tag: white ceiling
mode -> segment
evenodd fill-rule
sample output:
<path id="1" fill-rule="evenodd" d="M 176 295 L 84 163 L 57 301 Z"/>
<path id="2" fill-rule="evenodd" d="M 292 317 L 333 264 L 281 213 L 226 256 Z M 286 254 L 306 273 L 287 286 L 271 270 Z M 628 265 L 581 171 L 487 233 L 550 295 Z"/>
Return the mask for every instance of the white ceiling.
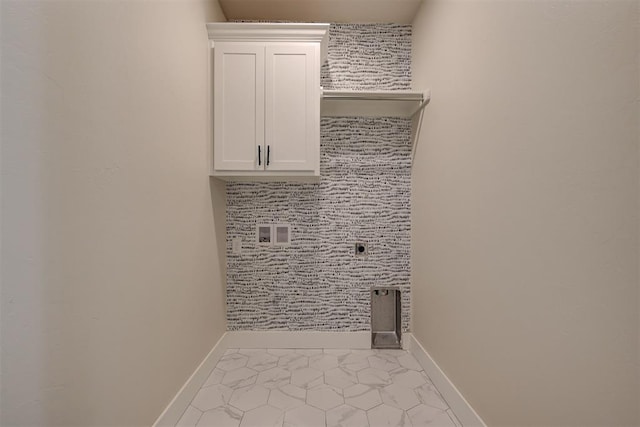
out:
<path id="1" fill-rule="evenodd" d="M 277 21 L 317 22 L 368 23 L 391 23 L 410 24 L 423 0 L 219 0 L 227 20 L 254 20 Z"/>

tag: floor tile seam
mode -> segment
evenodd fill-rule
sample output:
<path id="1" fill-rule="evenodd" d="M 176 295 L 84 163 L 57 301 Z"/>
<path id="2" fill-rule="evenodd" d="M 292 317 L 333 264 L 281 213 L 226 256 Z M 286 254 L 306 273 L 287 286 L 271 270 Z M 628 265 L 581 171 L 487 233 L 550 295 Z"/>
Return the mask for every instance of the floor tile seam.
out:
<path id="1" fill-rule="evenodd" d="M 215 386 L 224 386 L 233 390 L 235 390 L 235 389 L 226 385 L 221 383 L 219 383 L 215 384 L 203 385 L 198 391 L 211 388 Z"/>
<path id="2" fill-rule="evenodd" d="M 367 410 L 363 410 L 364 412 L 368 414 L 368 412 L 376 408 L 377 407 L 382 405 L 386 403 L 381 401 L 380 403 L 376 404 L 368 409 Z"/>
<path id="3" fill-rule="evenodd" d="M 433 390 L 432 390 L 436 395 L 449 409 L 451 408 L 449 404 L 444 398 L 437 387 L 432 383 L 434 382 L 429 381 L 429 385 L 431 385 Z M 414 392 L 417 388 L 419 388 L 427 384 L 428 383 L 425 383 L 420 386 L 413 388 Z M 435 407 L 426 403 L 424 404 L 428 406 Z M 419 394 L 418 395 L 419 400 L 422 400 Z"/>
<path id="4" fill-rule="evenodd" d="M 444 411 L 451 410 L 451 408 L 443 399 L 443 401 L 447 407 L 446 409 L 443 409 L 435 406 L 431 404 L 426 403 L 421 401 L 421 405 L 422 404 L 430 408 L 436 409 L 437 410 Z"/>
<path id="5" fill-rule="evenodd" d="M 193 404 L 193 403 L 197 396 L 199 392 L 202 388 L 194 395 L 194 396 L 189 403 L 187 407 L 183 413 L 181 417 L 185 414 L 189 407 L 192 407 L 199 411 L 201 414 L 198 420 L 195 424 L 196 426 L 197 424 L 203 416 L 206 411 L 204 411 L 194 405 Z M 212 410 L 217 408 L 212 408 L 208 410 Z"/>
<path id="6" fill-rule="evenodd" d="M 396 407 L 396 408 L 404 411 L 405 413 L 406 411 L 408 416 L 408 411 L 409 411 L 413 409 L 418 406 L 422 405 L 429 406 L 427 405 L 426 405 L 420 401 L 419 402 L 419 403 L 414 405 L 409 408 L 406 409 L 400 408 L 396 406 L 391 404 L 390 406 Z M 433 409 L 437 409 L 439 408 L 435 408 Z"/>
<path id="7" fill-rule="evenodd" d="M 193 408 L 199 412 L 200 414 L 197 420 L 194 424 L 194 426 L 196 426 L 203 416 L 205 411 L 202 411 L 198 408 L 192 405 L 191 402 L 190 402 L 186 409 L 183 412 L 178 421 L 179 422 L 184 416 L 191 406 L 191 408 Z"/>
<path id="8" fill-rule="evenodd" d="M 234 408 L 238 410 L 242 413 L 242 415 L 238 424 L 238 426 L 241 426 L 243 421 L 246 414 L 246 412 L 244 411 L 242 411 L 237 408 L 229 403 L 228 405 L 233 407 Z"/>
<path id="9" fill-rule="evenodd" d="M 446 411 L 447 414 L 455 426 L 462 426 L 462 425 L 455 414 L 451 408 L 448 408 Z"/>
<path id="10" fill-rule="evenodd" d="M 200 411 L 199 409 L 194 407 L 200 414 L 197 420 L 194 424 L 194 426 L 197 426 L 200 421 L 204 416 L 205 411 Z M 188 405 L 191 406 L 193 405 Z"/>

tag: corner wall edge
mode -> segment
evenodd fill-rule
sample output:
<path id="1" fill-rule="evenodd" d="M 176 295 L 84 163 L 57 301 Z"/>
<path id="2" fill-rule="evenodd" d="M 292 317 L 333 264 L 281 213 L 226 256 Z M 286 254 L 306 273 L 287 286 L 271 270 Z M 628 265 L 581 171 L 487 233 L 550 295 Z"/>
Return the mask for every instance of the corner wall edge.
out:
<path id="1" fill-rule="evenodd" d="M 433 359 L 412 333 L 407 333 L 402 337 L 406 339 L 406 348 L 416 359 L 423 368 L 451 409 L 464 427 L 488 427 L 469 403 Z"/>
<path id="2" fill-rule="evenodd" d="M 189 405 L 227 349 L 228 332 L 225 332 L 177 393 L 157 419 L 152 426 L 155 427 L 174 427 L 178 422 Z"/>

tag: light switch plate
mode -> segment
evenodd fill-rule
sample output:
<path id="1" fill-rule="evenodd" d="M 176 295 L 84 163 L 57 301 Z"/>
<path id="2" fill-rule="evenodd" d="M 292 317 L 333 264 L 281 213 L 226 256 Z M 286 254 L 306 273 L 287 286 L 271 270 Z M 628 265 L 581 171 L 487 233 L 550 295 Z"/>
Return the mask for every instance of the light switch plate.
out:
<path id="1" fill-rule="evenodd" d="M 232 253 L 238 255 L 242 253 L 242 239 L 240 238 L 233 238 L 232 243 Z"/>

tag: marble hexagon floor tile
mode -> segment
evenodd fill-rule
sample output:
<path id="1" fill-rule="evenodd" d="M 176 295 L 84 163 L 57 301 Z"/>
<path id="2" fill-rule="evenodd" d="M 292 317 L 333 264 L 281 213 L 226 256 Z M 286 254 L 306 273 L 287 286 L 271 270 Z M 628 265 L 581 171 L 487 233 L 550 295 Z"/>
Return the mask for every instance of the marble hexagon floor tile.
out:
<path id="1" fill-rule="evenodd" d="M 414 357 L 403 350 L 289 349 L 229 349 L 214 368 L 176 425 L 182 427 L 244 427 L 248 426 L 269 427 L 335 427 L 408 426 L 419 427 L 461 426 L 454 414 Z"/>
<path id="2" fill-rule="evenodd" d="M 345 403 L 351 406 L 365 410 L 371 409 L 382 403 L 382 400 L 378 389 L 362 384 L 357 384 L 344 390 Z"/>
<path id="3" fill-rule="evenodd" d="M 387 404 L 406 411 L 422 403 L 418 399 L 414 390 L 397 384 L 392 384 L 385 387 L 380 390 L 382 401 Z"/>
<path id="4" fill-rule="evenodd" d="M 284 410 L 292 409 L 296 407 L 304 405 L 306 402 L 306 390 L 300 388 L 291 384 L 287 384 L 277 389 L 271 391 L 268 403 L 272 406 Z"/>
<path id="5" fill-rule="evenodd" d="M 282 426 L 284 413 L 276 408 L 266 405 L 254 409 L 245 413 L 240 423 L 240 427 L 278 427 Z"/>
<path id="6" fill-rule="evenodd" d="M 309 405 L 304 405 L 288 411 L 287 410 L 284 420 L 284 427 L 297 427 L 301 426 L 310 427 L 324 427 L 326 424 L 326 415 L 324 411 Z"/>
<path id="7" fill-rule="evenodd" d="M 269 396 L 269 390 L 261 385 L 253 385 L 239 388 L 238 388 L 233 392 L 228 404 L 242 411 L 249 411 L 251 410 L 267 404 Z"/>
<path id="8" fill-rule="evenodd" d="M 204 426 L 219 425 L 227 427 L 235 427 L 239 426 L 243 416 L 243 412 L 230 406 L 224 406 L 204 413 L 196 425 L 199 426 Z"/>
<path id="9" fill-rule="evenodd" d="M 325 383 L 328 385 L 339 388 L 344 389 L 354 385 L 358 383 L 358 381 L 356 373 L 346 368 L 336 367 L 325 372 Z"/>
<path id="10" fill-rule="evenodd" d="M 276 367 L 279 359 L 277 356 L 266 353 L 266 350 L 261 353 L 250 356 L 247 362 L 247 367 L 253 369 L 257 371 L 264 371 Z"/>
<path id="11" fill-rule="evenodd" d="M 322 371 L 312 368 L 302 368 L 296 370 L 292 372 L 291 383 L 302 388 L 309 389 L 315 387 L 324 383 L 323 375 Z"/>
<path id="12" fill-rule="evenodd" d="M 264 386 L 270 389 L 275 389 L 290 384 L 291 375 L 291 371 L 283 368 L 275 367 L 259 373 L 257 378 L 256 383 Z"/>
<path id="13" fill-rule="evenodd" d="M 248 360 L 247 356 L 237 353 L 231 353 L 227 354 L 221 358 L 216 367 L 221 370 L 226 371 L 230 371 L 246 366 Z"/>
<path id="14" fill-rule="evenodd" d="M 445 427 L 453 427 L 457 426 L 445 411 L 421 404 L 407 411 L 412 423 L 414 426 L 427 425 L 435 425 Z"/>
<path id="15" fill-rule="evenodd" d="M 192 402 L 191 405 L 202 411 L 207 411 L 225 405 L 233 392 L 232 388 L 222 385 L 212 385 L 214 386 L 204 387 L 197 393 Z"/>
<path id="16" fill-rule="evenodd" d="M 258 372 L 248 368 L 243 367 L 227 372 L 223 377 L 221 382 L 228 387 L 233 388 L 238 388 L 254 384 L 258 376 Z"/>
<path id="17" fill-rule="evenodd" d="M 372 409 L 367 412 L 368 416 L 369 424 L 372 427 L 408 427 L 412 426 L 408 414 L 404 411 L 388 405 L 382 404 Z"/>
<path id="18" fill-rule="evenodd" d="M 307 403 L 319 409 L 327 411 L 343 404 L 344 403 L 344 399 L 342 395 L 342 391 L 327 385 L 323 385 L 307 391 Z"/>
<path id="19" fill-rule="evenodd" d="M 327 411 L 326 416 L 327 427 L 359 427 L 369 425 L 365 411 L 347 405 L 343 405 Z"/>

